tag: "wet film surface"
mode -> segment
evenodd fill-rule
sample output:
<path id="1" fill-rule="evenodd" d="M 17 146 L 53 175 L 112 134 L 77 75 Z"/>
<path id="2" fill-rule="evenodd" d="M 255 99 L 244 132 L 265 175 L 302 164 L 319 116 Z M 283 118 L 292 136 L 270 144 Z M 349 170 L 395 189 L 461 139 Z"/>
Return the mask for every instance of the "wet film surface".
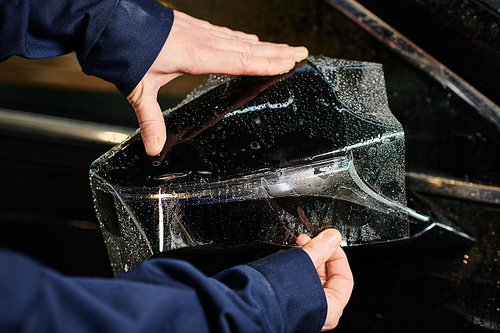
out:
<path id="1" fill-rule="evenodd" d="M 115 274 L 120 273 L 155 254 L 196 247 L 210 248 L 225 245 L 260 243 L 292 247 L 298 234 L 305 233 L 313 236 L 327 228 L 337 228 L 343 233 L 344 245 L 358 245 L 395 240 L 408 237 L 408 217 L 420 219 L 418 215 L 406 207 L 404 176 L 404 131 L 388 108 L 382 67 L 378 64 L 316 57 L 310 57 L 287 73 L 272 77 L 245 77 L 211 76 L 177 107 L 164 113 L 168 136 L 164 149 L 159 156 L 152 158 L 145 154 L 139 132 L 95 161 L 91 168 L 91 182 L 95 205 Z"/>

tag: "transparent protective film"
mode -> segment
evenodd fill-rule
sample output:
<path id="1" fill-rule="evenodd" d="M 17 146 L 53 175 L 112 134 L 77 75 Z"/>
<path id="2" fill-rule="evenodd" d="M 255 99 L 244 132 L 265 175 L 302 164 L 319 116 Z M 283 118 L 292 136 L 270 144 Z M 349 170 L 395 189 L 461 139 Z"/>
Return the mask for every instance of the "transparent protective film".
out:
<path id="1" fill-rule="evenodd" d="M 343 233 L 343 246 L 391 241 L 409 237 L 408 217 L 423 220 L 423 216 L 407 208 L 404 178 L 404 131 L 388 108 L 382 69 L 378 64 L 331 59 L 320 57 L 310 57 L 288 73 L 273 77 L 241 77 L 211 76 L 177 107 L 164 113 L 168 136 L 163 152 L 153 159 L 145 154 L 139 132 L 95 161 L 91 168 L 91 182 L 96 210 L 114 270 L 118 274 L 155 254 L 183 248 L 244 244 L 263 242 L 284 246 L 293 246 L 297 236 L 303 233 L 313 236 L 327 228 L 337 228 Z"/>

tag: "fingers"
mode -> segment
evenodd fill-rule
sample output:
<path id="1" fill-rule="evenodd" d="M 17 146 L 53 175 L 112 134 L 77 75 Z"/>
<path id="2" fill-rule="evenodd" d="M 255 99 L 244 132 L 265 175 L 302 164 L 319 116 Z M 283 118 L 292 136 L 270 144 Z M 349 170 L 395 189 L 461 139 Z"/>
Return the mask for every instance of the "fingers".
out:
<path id="1" fill-rule="evenodd" d="M 191 66 L 182 70 L 186 74 L 203 74 L 212 73 L 230 75 L 252 75 L 256 76 L 273 75 L 281 74 L 290 70 L 294 67 L 295 63 L 294 58 L 288 57 L 269 57 L 267 52 L 261 52 L 260 48 L 253 48 L 253 52 L 242 52 L 230 50 L 208 47 L 206 48 L 198 48 L 197 51 L 189 52 L 193 57 L 190 62 Z M 203 57 L 206 62 L 201 61 Z"/>
<path id="2" fill-rule="evenodd" d="M 305 234 L 302 234 L 298 236 L 296 240 L 296 245 L 299 247 L 303 247 L 306 243 L 310 241 L 312 239 L 309 236 Z"/>
<path id="3" fill-rule="evenodd" d="M 307 55 L 307 49 L 304 47 L 291 47 L 285 44 L 278 44 L 233 38 L 229 37 L 216 37 L 211 42 L 211 46 L 220 51 L 229 51 L 241 53 L 245 53 L 250 55 L 269 58 L 287 58 L 291 59 L 295 62 L 303 60 Z"/>
<path id="4" fill-rule="evenodd" d="M 156 89 L 149 90 L 145 88 L 142 81 L 132 92 L 127 98 L 133 107 L 135 111 L 141 131 L 141 136 L 143 140 L 144 146 L 147 154 L 151 156 L 156 156 L 161 152 L 166 139 L 166 131 L 163 116 L 159 105 L 156 99 Z"/>
<path id="5" fill-rule="evenodd" d="M 317 270 L 322 283 L 327 301 L 327 315 L 324 326 L 322 330 L 330 330 L 336 327 L 347 303 L 350 297 L 353 287 L 353 279 L 346 255 L 340 246 L 341 238 L 340 233 L 336 230 L 329 229 L 324 231 L 312 239 L 303 234 L 297 237 L 296 243 L 310 256 Z"/>
<path id="6" fill-rule="evenodd" d="M 178 72 L 182 74 L 207 74 L 211 73 L 233 75 L 277 75 L 292 69 L 296 62 L 305 59 L 309 53 L 305 47 L 291 47 L 287 45 L 261 42 L 249 35 L 233 31 L 229 29 L 214 26 L 207 22 L 195 19 L 184 14 L 176 12 L 176 18 L 170 34 L 167 40 L 164 54 L 160 53 L 160 57 L 165 59 L 163 69 L 172 72 Z"/>
<path id="7" fill-rule="evenodd" d="M 235 75 L 275 75 L 283 73 L 292 69 L 297 62 L 307 58 L 308 52 L 305 47 L 291 47 L 287 45 L 245 41 L 222 38 L 216 38 L 203 53 L 205 57 L 209 56 L 213 61 L 207 65 L 213 65 L 211 72 L 220 74 Z M 208 70 L 205 67 L 204 71 Z"/>
<path id="8" fill-rule="evenodd" d="M 302 248 L 309 256 L 317 269 L 328 261 L 334 252 L 340 245 L 342 237 L 339 231 L 333 229 L 329 229 L 322 232 L 304 245 Z"/>
<path id="9" fill-rule="evenodd" d="M 327 300 L 328 307 L 327 318 L 324 325 L 323 330 L 330 330 L 336 327 L 343 312 L 343 310 L 349 301 L 354 285 L 352 273 L 346 256 L 342 248 L 337 248 L 327 262 L 326 269 L 327 279 L 323 286 Z"/>

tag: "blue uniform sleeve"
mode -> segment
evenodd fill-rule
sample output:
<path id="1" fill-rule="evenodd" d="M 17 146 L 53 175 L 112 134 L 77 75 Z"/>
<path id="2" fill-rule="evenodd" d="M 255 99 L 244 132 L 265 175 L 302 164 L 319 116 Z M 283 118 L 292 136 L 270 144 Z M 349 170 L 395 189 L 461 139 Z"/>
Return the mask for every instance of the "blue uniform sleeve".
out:
<path id="1" fill-rule="evenodd" d="M 305 252 L 300 249 L 292 249 L 251 263 L 226 270 L 213 277 L 208 277 L 186 262 L 169 259 L 153 259 L 139 265 L 117 278 L 80 278 L 63 276 L 34 262 L 23 256 L 7 250 L 0 251 L 0 325 L 2 332 L 250 332 L 319 332 L 326 318 L 326 301 L 320 280 L 311 261 Z"/>
<path id="2" fill-rule="evenodd" d="M 64 0 L 0 0 L 0 61 L 14 55 L 29 58 L 43 58 L 61 55 L 75 51 L 84 72 L 101 78 L 114 84 L 126 96 L 132 91 L 145 74 L 156 58 L 168 37 L 174 18 L 173 11 L 154 0 L 80 0 L 76 1 Z"/>

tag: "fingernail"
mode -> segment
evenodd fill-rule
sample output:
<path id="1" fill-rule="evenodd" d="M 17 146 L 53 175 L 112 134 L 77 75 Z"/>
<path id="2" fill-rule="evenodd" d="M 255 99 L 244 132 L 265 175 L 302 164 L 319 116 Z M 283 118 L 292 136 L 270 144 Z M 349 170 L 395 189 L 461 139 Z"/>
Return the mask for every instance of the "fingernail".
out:
<path id="1" fill-rule="evenodd" d="M 148 139 L 144 140 L 144 144 L 146 152 L 148 155 L 152 156 L 157 154 L 156 151 L 158 149 L 159 143 L 159 138 L 157 137 L 154 137 L 150 138 L 146 138 Z"/>
<path id="2" fill-rule="evenodd" d="M 337 246 L 341 241 L 342 236 L 341 236 L 340 232 L 334 229 L 330 230 L 329 230 L 323 234 L 323 238 L 330 242 L 331 243 L 336 245 Z"/>
<path id="3" fill-rule="evenodd" d="M 294 50 L 298 53 L 302 53 L 307 51 L 306 47 L 301 46 L 299 47 L 294 47 Z"/>

